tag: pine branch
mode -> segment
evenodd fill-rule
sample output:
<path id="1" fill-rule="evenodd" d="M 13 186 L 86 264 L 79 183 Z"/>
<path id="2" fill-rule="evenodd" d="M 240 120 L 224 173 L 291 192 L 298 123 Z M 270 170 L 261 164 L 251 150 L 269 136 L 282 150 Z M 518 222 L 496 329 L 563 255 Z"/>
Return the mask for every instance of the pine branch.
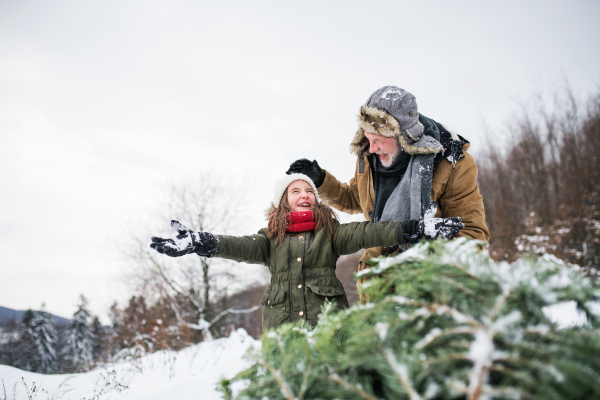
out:
<path id="1" fill-rule="evenodd" d="M 304 373 L 303 379 L 300 390 L 298 398 L 298 400 L 302 400 L 303 399 L 307 389 L 308 389 L 308 384 L 312 369 L 313 363 L 312 357 L 309 356 L 309 362 L 306 370 Z"/>
<path id="2" fill-rule="evenodd" d="M 509 289 L 507 290 L 506 290 L 500 295 L 496 298 L 495 304 L 492 310 L 490 317 L 491 320 L 494 321 L 504 305 L 506 300 L 512 291 Z"/>
<path id="3" fill-rule="evenodd" d="M 328 375 L 326 378 L 340 385 L 345 389 L 355 393 L 365 400 L 379 400 L 365 392 L 360 388 L 348 382 L 335 373 L 333 373 L 328 369 Z"/>
<path id="4" fill-rule="evenodd" d="M 484 297 L 479 295 L 472 290 L 471 290 L 463 285 L 462 285 L 449 277 L 442 274 L 443 278 L 443 282 L 444 282 L 453 286 L 472 297 L 473 297 L 482 302 L 485 302 L 486 300 Z"/>
<path id="5" fill-rule="evenodd" d="M 475 334 L 475 329 L 471 327 L 465 326 L 461 326 L 454 328 L 446 329 L 442 330 L 436 327 L 421 340 L 414 345 L 415 349 L 419 350 L 425 348 L 434 341 L 439 338 L 447 335 L 462 334 Z"/>
<path id="6" fill-rule="evenodd" d="M 279 372 L 272 366 L 265 361 L 259 358 L 252 353 L 249 353 L 252 358 L 260 365 L 267 369 L 273 376 L 277 382 L 279 386 L 281 392 L 284 397 L 289 400 L 295 400 L 293 394 L 291 390 Z"/>
<path id="7" fill-rule="evenodd" d="M 417 307 L 429 311 L 424 315 L 429 315 L 438 314 L 436 315 L 448 314 L 454 318 L 457 323 L 464 323 L 478 328 L 482 326 L 477 320 L 445 304 L 433 303 L 433 304 L 416 301 L 414 301 L 402 296 L 392 296 L 390 300 L 399 304 Z"/>
<path id="8" fill-rule="evenodd" d="M 410 382 L 408 374 L 407 366 L 398 362 L 391 349 L 385 347 L 382 351 L 387 360 L 389 365 L 392 369 L 408 396 L 410 400 L 420 400 L 421 398 Z"/>

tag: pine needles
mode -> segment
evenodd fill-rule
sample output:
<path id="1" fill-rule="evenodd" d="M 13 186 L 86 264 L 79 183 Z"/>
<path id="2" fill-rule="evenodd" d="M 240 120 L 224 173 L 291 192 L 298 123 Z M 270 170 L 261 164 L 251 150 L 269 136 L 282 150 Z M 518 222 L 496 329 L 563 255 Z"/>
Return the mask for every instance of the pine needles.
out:
<path id="1" fill-rule="evenodd" d="M 248 379 L 250 384 L 237 395 L 241 399 L 412 399 L 587 399 L 600 395 L 600 314 L 599 310 L 600 288 L 574 268 L 551 256 L 535 259 L 521 259 L 512 264 L 494 262 L 485 251 L 480 251 L 481 242 L 459 239 L 450 242 L 442 241 L 422 243 L 395 257 L 380 260 L 364 274 L 371 277 L 364 289 L 373 302 L 333 314 L 332 307 L 324 307 L 322 319 L 313 331 L 301 326 L 286 325 L 264 334 L 262 351 L 251 354 L 257 364 L 233 380 Z M 588 326 L 559 330 L 544 313 L 543 307 L 566 301 L 574 301 L 587 318 Z"/>

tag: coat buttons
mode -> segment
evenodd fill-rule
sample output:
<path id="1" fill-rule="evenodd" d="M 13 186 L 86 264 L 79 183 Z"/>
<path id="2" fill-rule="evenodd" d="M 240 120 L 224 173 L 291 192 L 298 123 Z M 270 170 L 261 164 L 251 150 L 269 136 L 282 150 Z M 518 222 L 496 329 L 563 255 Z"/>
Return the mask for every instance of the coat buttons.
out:
<path id="1" fill-rule="evenodd" d="M 268 304 L 270 304 L 270 300 L 268 300 Z"/>
<path id="2" fill-rule="evenodd" d="M 298 287 L 300 290 L 302 288 L 302 284 L 299 284 Z"/>
<path id="3" fill-rule="evenodd" d="M 301 310 L 299 313 L 299 316 L 303 316 L 304 314 L 303 310 L 302 312 Z"/>
<path id="4" fill-rule="evenodd" d="M 298 262 L 301 262 L 301 258 L 299 256 L 297 259 Z"/>
<path id="5" fill-rule="evenodd" d="M 414 115 L 412 111 L 410 111 L 409 114 L 409 116 L 413 117 L 412 116 Z"/>
<path id="6" fill-rule="evenodd" d="M 328 301 L 328 297 L 325 297 L 325 301 Z"/>
<path id="7" fill-rule="evenodd" d="M 303 235 L 301 235 L 300 234 L 299 239 L 303 239 Z"/>

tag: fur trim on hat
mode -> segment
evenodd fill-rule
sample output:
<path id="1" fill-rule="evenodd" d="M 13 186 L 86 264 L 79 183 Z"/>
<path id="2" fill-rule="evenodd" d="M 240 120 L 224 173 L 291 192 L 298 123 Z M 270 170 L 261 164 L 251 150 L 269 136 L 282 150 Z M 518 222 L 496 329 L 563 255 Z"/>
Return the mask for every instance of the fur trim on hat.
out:
<path id="1" fill-rule="evenodd" d="M 363 130 L 387 137 L 396 137 L 400 135 L 400 126 L 398 121 L 392 116 L 385 111 L 376 108 L 362 105 L 358 117 L 359 125 Z"/>
<path id="2" fill-rule="evenodd" d="M 365 135 L 365 131 L 371 132 L 386 137 L 395 137 L 404 151 L 410 154 L 426 154 L 437 153 L 443 149 L 440 143 L 434 140 L 435 143 L 424 140 L 423 134 L 424 128 L 423 124 L 419 122 L 408 129 L 402 130 L 398 121 L 391 115 L 385 111 L 374 107 L 370 107 L 366 105 L 362 105 L 357 119 L 359 127 L 350 145 L 350 152 L 360 158 L 370 155 L 369 148 L 369 142 Z"/>
<path id="3" fill-rule="evenodd" d="M 292 182 L 300 180 L 307 182 L 310 185 L 314 192 L 316 202 L 320 204 L 320 200 L 318 195 L 318 191 L 313 181 L 306 175 L 298 173 L 294 173 L 286 176 L 275 183 L 272 204 L 275 208 L 279 207 L 281 201 L 288 187 Z"/>

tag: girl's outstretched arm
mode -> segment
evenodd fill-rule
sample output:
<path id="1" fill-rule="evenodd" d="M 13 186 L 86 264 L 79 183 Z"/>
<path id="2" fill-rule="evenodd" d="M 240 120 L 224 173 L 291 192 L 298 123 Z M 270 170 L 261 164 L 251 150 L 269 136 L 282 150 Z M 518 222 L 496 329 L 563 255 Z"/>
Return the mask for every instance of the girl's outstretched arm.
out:
<path id="1" fill-rule="evenodd" d="M 241 236 L 215 235 L 215 239 L 217 243 L 217 251 L 213 256 L 232 260 L 240 262 L 267 265 L 270 258 L 270 249 L 271 243 L 266 234 L 266 229 L 264 229 L 253 235 Z"/>
<path id="2" fill-rule="evenodd" d="M 421 219 L 404 221 L 357 222 L 339 225 L 333 237 L 333 245 L 339 255 L 354 253 L 359 250 L 374 247 L 386 247 L 409 243 L 415 243 L 423 237 L 430 239 L 435 239 L 439 238 L 448 239 L 458 234 L 465 225 L 461 221 L 461 217 L 435 218 L 437 203 L 432 201 Z"/>
<path id="3" fill-rule="evenodd" d="M 238 237 L 225 235 L 214 235 L 208 232 L 194 232 L 177 221 L 173 220 L 170 224 L 177 233 L 177 235 L 171 238 L 166 238 L 152 237 L 150 247 L 163 254 L 173 257 L 177 257 L 194 253 L 203 257 L 217 257 L 229 259 L 241 262 L 261 264 L 265 265 L 268 263 L 270 254 L 270 240 L 268 239 L 265 231 L 261 230 L 258 234 Z"/>
<path id="4" fill-rule="evenodd" d="M 339 225 L 334 234 L 332 239 L 335 252 L 341 255 L 351 254 L 361 249 L 376 247 L 383 247 L 396 246 L 405 242 L 402 237 L 402 222 L 372 222 L 367 221 L 363 222 L 356 222 Z"/>

